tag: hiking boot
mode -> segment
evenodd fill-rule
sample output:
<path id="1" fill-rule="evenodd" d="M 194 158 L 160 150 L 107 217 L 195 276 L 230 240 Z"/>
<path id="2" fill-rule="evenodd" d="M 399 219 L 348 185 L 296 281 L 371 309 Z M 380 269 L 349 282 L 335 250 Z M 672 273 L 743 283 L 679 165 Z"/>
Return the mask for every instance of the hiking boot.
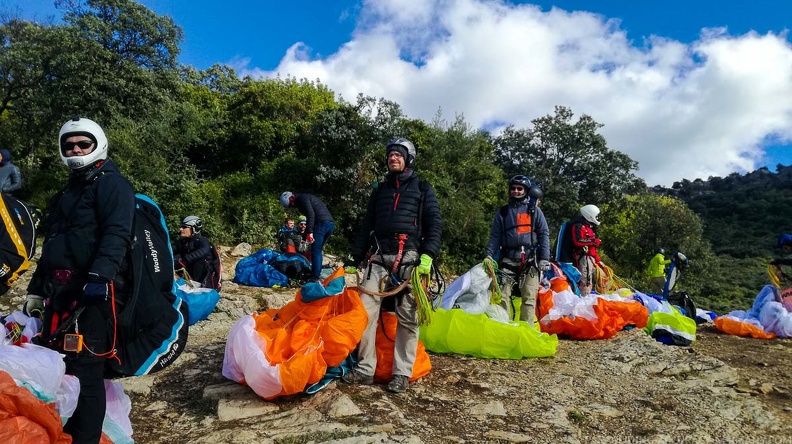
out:
<path id="1" fill-rule="evenodd" d="M 394 375 L 391 381 L 387 386 L 387 390 L 394 393 L 403 393 L 409 388 L 409 384 L 408 377 L 400 375 Z"/>
<path id="2" fill-rule="evenodd" d="M 361 372 L 357 370 L 353 370 L 348 373 L 342 376 L 342 380 L 347 383 L 352 384 L 369 385 L 373 384 L 373 375 L 366 375 Z"/>

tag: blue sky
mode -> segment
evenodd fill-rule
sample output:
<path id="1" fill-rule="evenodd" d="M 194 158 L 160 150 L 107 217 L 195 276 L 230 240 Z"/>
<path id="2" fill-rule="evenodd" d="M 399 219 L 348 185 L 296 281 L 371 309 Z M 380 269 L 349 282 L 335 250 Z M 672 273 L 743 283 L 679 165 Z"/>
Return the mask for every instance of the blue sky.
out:
<path id="1" fill-rule="evenodd" d="M 182 1 L 146 0 L 140 2 L 158 13 L 170 15 L 185 31 L 180 62 L 202 69 L 221 62 L 235 67 L 240 74 L 267 78 L 278 74 L 320 80 L 349 101 L 359 92 L 400 102 L 408 116 L 431 120 L 440 108 L 448 120 L 461 113 L 472 125 L 497 130 L 505 124 L 527 127 L 532 119 L 551 113 L 555 105 L 567 105 L 577 114 L 586 113 L 605 125 L 602 130 L 611 148 L 621 150 L 640 162 L 639 174 L 651 184 L 750 171 L 761 166 L 792 165 L 792 49 L 786 29 L 792 10 L 791 1 L 763 0 L 753 2 L 721 1 L 597 1 L 513 2 L 470 0 L 278 1 L 228 0 L 221 2 L 202 0 Z M 20 11 L 24 18 L 40 20 L 61 15 L 49 0 L 4 0 L 2 8 Z"/>

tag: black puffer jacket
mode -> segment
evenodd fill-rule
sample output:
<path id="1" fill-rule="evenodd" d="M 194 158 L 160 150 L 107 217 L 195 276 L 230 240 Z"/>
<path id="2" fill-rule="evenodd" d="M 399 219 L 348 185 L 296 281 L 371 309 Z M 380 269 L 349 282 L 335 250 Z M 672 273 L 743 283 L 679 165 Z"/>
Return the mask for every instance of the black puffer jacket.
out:
<path id="1" fill-rule="evenodd" d="M 315 196 L 305 193 L 296 194 L 295 201 L 295 205 L 302 214 L 306 216 L 306 233 L 313 233 L 315 226 L 322 222 L 328 221 L 333 222 L 334 220 L 331 214 L 322 200 Z"/>
<path id="2" fill-rule="evenodd" d="M 132 187 L 109 159 L 87 174 L 73 172 L 64 191 L 59 195 L 55 196 L 50 204 L 47 221 L 50 226 L 47 231 L 38 265 L 28 289 L 28 293 L 47 296 L 44 286 L 55 270 L 69 270 L 72 274 L 73 286 L 81 288 L 90 272 L 110 281 L 114 279 L 125 260 L 127 251 L 131 243 L 132 227 L 135 210 L 135 196 Z"/>
<path id="3" fill-rule="evenodd" d="M 180 237 L 175 243 L 173 252 L 175 261 L 185 261 L 188 265 L 199 260 L 206 260 L 210 261 L 213 259 L 211 243 L 205 237 L 199 236 L 193 236 L 188 238 Z"/>
<path id="4" fill-rule="evenodd" d="M 359 262 L 372 246 L 371 232 L 373 231 L 382 254 L 394 254 L 398 252 L 399 244 L 396 234 L 408 234 L 404 250 L 417 250 L 419 254 L 426 254 L 435 259 L 439 251 L 442 228 L 441 215 L 435 191 L 429 183 L 421 181 L 411 170 L 398 174 L 389 174 L 384 182 L 380 183 L 378 189 L 372 192 L 368 204 L 367 211 L 361 223 L 361 227 L 352 250 L 353 258 Z"/>

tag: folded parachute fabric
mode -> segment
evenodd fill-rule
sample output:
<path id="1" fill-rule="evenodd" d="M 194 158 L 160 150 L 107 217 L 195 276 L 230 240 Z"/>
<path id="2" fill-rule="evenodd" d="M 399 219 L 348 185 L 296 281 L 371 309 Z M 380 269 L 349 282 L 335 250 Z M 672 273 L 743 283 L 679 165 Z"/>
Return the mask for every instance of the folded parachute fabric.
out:
<path id="1" fill-rule="evenodd" d="M 273 263 L 280 254 L 270 249 L 262 249 L 251 255 L 242 259 L 237 263 L 235 271 L 234 283 L 250 286 L 264 287 L 287 286 L 289 282 L 288 277 L 274 268 Z"/>
<path id="2" fill-rule="evenodd" d="M 557 278 L 550 281 L 553 289 L 540 289 L 539 298 L 540 325 L 543 332 L 561 335 L 574 339 L 606 339 L 612 337 L 619 331 L 630 325 L 640 328 L 646 327 L 648 320 L 648 310 L 643 305 L 631 298 L 624 297 L 617 294 L 595 295 L 580 297 L 574 294 L 565 283 Z"/>
<path id="3" fill-rule="evenodd" d="M 330 367 L 338 367 L 357 346 L 367 322 L 367 315 L 356 290 L 343 286 L 337 287 L 339 276 L 343 282 L 344 270 L 339 269 L 324 281 L 322 285 L 327 292 L 338 290 L 338 292 L 309 302 L 304 301 L 300 289 L 296 294 L 295 299 L 280 309 L 245 316 L 236 322 L 229 332 L 226 347 L 222 373 L 227 378 L 249 386 L 260 396 L 266 399 L 303 392 L 307 387 L 320 381 Z"/>
<path id="4" fill-rule="evenodd" d="M 54 404 L 49 404 L 43 401 L 26 388 L 18 386 L 10 375 L 4 371 L 0 371 L 0 442 L 9 443 L 28 443 L 32 444 L 47 443 L 66 444 L 72 442 L 71 437 L 63 432 L 61 418 L 59 414 L 55 411 Z"/>
<path id="5" fill-rule="evenodd" d="M 199 283 L 192 281 L 188 284 L 185 280 L 180 278 L 174 282 L 173 289 L 173 293 L 187 303 L 189 316 L 189 325 L 192 325 L 199 321 L 207 319 L 212 312 L 219 301 L 220 297 L 219 293 L 214 289 L 201 287 Z"/>
<path id="6" fill-rule="evenodd" d="M 420 338 L 428 350 L 438 353 L 454 353 L 482 358 L 511 359 L 546 357 L 555 355 L 558 342 L 558 336 L 540 332 L 525 322 L 504 323 L 491 319 L 486 314 L 471 314 L 459 309 L 444 310 L 440 308 L 435 313 L 431 324 L 421 327 Z"/>
<path id="7" fill-rule="evenodd" d="M 375 381 L 379 383 L 388 383 L 392 378 L 394 355 L 394 349 L 395 339 L 398 322 L 395 314 L 390 312 L 381 312 L 378 325 L 375 344 L 376 349 L 377 363 L 374 376 Z M 427 375 L 431 369 L 431 365 L 429 356 L 426 352 L 424 345 L 419 339 L 416 354 L 416 358 L 413 367 L 413 373 L 408 379 L 411 381 L 415 381 Z"/>
<path id="8" fill-rule="evenodd" d="M 477 264 L 450 285 L 443 294 L 431 324 L 420 328 L 420 339 L 428 350 L 438 353 L 454 353 L 482 358 L 519 359 L 530 357 L 547 357 L 555 354 L 558 340 L 556 336 L 542 333 L 524 322 L 509 322 L 508 313 L 499 306 L 490 303 L 491 296 L 490 287 L 491 280 L 482 264 Z"/>
<path id="9" fill-rule="evenodd" d="M 746 336 L 761 339 L 771 339 L 777 337 L 787 338 L 792 336 L 792 312 L 788 311 L 778 299 L 778 290 L 775 286 L 767 285 L 759 292 L 750 310 L 746 311 L 739 310 L 730 312 L 726 315 L 717 317 L 714 321 L 715 325 L 718 330 L 731 335 Z"/>

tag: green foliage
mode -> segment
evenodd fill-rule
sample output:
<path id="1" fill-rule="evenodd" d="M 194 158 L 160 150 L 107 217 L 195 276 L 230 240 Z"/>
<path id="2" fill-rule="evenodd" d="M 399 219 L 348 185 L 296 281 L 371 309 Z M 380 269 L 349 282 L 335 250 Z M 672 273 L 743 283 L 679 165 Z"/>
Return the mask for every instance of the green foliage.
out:
<path id="1" fill-rule="evenodd" d="M 713 278 L 711 267 L 713 260 L 709 245 L 703 241 L 702 224 L 698 216 L 679 200 L 645 193 L 628 196 L 622 204 L 607 208 L 608 220 L 600 228 L 603 246 L 617 275 L 628 279 L 643 291 L 648 291 L 648 277 L 645 272 L 650 259 L 654 256 L 656 249 L 662 247 L 670 253 L 681 251 L 691 260 L 679 282 L 677 289 L 686 291 L 694 296 L 700 296 L 703 290 Z"/>
<path id="2" fill-rule="evenodd" d="M 633 174 L 639 165 L 625 154 L 608 148 L 605 138 L 597 132 L 602 126 L 589 116 L 583 114 L 576 122 L 572 123 L 573 113 L 568 107 L 556 106 L 555 114 L 533 120 L 533 129 L 508 128 L 499 136 L 493 139 L 497 163 L 507 175 L 524 174 L 534 178 L 543 185 L 545 193 L 542 208 L 552 228 L 559 226 L 562 220 L 572 218 L 582 205 L 593 203 L 601 207 L 619 200 L 624 193 L 632 193 L 645 188 L 644 182 Z"/>

